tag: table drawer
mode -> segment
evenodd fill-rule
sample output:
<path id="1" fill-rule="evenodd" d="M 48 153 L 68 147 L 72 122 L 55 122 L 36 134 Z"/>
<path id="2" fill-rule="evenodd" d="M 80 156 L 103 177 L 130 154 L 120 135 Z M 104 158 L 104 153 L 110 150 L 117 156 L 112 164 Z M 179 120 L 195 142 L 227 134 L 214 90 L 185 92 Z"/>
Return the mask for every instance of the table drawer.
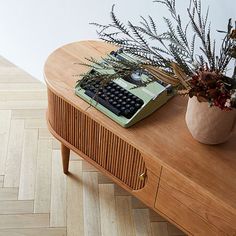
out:
<path id="1" fill-rule="evenodd" d="M 236 235 L 236 218 L 235 214 L 215 200 L 208 193 L 204 192 L 199 186 L 194 185 L 189 181 L 176 173 L 163 168 L 156 201 L 155 206 L 157 209 L 169 217 L 188 231 L 193 233 L 195 235 Z"/>

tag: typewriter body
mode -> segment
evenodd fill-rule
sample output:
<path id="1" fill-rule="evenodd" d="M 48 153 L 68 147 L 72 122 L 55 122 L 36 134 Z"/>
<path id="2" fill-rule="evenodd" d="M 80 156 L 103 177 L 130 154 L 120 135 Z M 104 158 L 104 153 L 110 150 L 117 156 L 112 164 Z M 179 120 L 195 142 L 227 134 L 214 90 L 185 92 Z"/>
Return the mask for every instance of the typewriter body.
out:
<path id="1" fill-rule="evenodd" d="M 83 83 L 77 84 L 75 88 L 75 93 L 83 99 L 123 127 L 128 127 L 134 124 L 148 116 L 168 101 L 173 95 L 173 91 L 171 85 L 162 82 L 157 80 L 150 83 L 145 86 L 136 86 L 142 81 L 147 81 L 149 77 L 145 74 L 139 74 L 138 72 L 134 72 L 130 77 L 125 79 L 123 78 L 116 79 L 108 83 L 101 88 L 101 82 L 97 79 L 92 79 Z M 135 60 L 122 51 L 121 49 L 116 52 L 111 52 L 111 55 L 123 60 Z M 96 69 L 96 72 L 103 73 L 102 69 Z M 95 73 L 94 68 L 87 73 Z M 114 74 L 114 71 L 110 72 Z"/>

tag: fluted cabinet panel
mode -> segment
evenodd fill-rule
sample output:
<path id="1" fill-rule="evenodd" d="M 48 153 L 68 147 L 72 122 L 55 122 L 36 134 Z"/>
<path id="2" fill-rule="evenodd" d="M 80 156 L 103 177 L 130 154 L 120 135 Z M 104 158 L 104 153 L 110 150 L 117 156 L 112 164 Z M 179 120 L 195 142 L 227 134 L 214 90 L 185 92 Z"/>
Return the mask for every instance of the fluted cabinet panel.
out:
<path id="1" fill-rule="evenodd" d="M 86 155 L 129 187 L 135 190 L 141 189 L 145 186 L 145 182 L 139 178 L 140 174 L 145 173 L 146 171 L 145 163 L 139 151 L 98 123 L 56 95 L 50 90 L 48 90 L 48 97 L 49 101 L 48 114 L 49 121 L 51 126 L 57 134 Z"/>

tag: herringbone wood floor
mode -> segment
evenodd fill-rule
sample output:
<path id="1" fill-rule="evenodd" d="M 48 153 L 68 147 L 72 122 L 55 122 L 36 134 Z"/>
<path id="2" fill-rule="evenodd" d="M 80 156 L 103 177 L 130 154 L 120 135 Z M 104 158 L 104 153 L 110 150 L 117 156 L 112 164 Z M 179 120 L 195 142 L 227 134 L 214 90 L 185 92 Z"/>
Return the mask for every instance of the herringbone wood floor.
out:
<path id="1" fill-rule="evenodd" d="M 73 236 L 97 236 L 101 235 L 108 236 L 130 236 L 134 235 L 141 236 L 154 236 L 183 235 L 183 233 L 122 189 L 108 179 L 74 153 L 71 154 L 70 169 L 71 175 L 65 176 L 62 171 L 60 153 L 60 145 L 48 132 L 45 120 L 45 112 L 47 105 L 46 86 L 4 59 L 0 57 L 0 236 L 60 236 L 64 235 Z"/>

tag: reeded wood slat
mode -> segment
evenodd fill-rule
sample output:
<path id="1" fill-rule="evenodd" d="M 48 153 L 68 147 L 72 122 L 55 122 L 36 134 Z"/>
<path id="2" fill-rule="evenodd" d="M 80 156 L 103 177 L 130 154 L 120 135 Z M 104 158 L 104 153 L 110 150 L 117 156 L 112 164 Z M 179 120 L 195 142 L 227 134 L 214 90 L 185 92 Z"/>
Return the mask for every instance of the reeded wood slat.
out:
<path id="1" fill-rule="evenodd" d="M 146 182 L 139 180 L 139 175 L 146 171 L 145 163 L 140 154 L 139 151 L 102 126 L 56 95 L 50 90 L 48 90 L 49 107 L 48 114 L 49 121 L 55 132 L 72 145 L 88 156 L 90 158 L 113 175 L 122 181 L 133 190 L 137 190 L 143 188 Z"/>

